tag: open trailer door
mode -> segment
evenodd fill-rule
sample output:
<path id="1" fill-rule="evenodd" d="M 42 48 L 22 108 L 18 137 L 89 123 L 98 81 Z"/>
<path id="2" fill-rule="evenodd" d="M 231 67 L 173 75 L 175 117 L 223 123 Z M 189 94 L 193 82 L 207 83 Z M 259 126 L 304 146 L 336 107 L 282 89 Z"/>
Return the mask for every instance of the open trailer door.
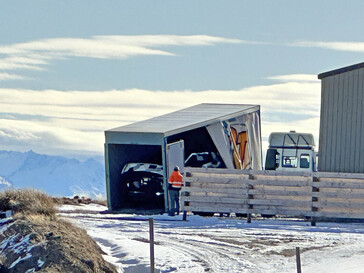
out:
<path id="1" fill-rule="evenodd" d="M 183 174 L 184 168 L 184 142 L 185 141 L 181 140 L 176 142 L 168 144 L 167 143 L 166 150 L 166 165 L 167 175 L 166 180 L 165 195 L 167 198 L 165 201 L 167 205 L 168 211 L 170 210 L 168 186 L 168 181 L 169 177 L 172 173 L 175 166 L 179 167 L 181 173 Z"/>
<path id="2" fill-rule="evenodd" d="M 167 161 L 167 180 L 172 173 L 175 166 L 179 167 L 181 173 L 183 173 L 184 167 L 184 142 L 185 141 L 181 140 L 176 142 L 168 144 L 167 145 L 166 151 Z"/>

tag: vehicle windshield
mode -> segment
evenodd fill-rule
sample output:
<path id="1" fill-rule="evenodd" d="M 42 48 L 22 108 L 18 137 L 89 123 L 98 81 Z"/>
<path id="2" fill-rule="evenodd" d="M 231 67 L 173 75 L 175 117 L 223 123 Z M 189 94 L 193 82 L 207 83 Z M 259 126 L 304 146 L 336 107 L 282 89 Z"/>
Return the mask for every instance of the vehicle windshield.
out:
<path id="1" fill-rule="evenodd" d="M 297 168 L 297 157 L 295 156 L 283 156 L 282 161 L 282 167 L 291 168 Z"/>

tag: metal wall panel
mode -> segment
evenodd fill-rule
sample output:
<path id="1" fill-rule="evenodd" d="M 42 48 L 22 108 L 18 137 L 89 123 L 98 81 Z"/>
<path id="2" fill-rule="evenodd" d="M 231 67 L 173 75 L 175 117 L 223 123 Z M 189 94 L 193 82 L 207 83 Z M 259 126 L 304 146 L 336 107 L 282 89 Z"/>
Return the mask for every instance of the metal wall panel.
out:
<path id="1" fill-rule="evenodd" d="M 322 78 L 321 109 L 319 150 L 319 170 L 331 172 L 364 173 L 364 98 L 364 67 L 359 68 L 327 76 Z"/>
<path id="2" fill-rule="evenodd" d="M 348 81 L 349 81 L 351 87 L 351 91 L 349 96 L 348 97 L 348 112 L 347 110 L 348 117 L 346 121 L 351 126 L 348 128 L 347 135 L 348 141 L 346 144 L 346 156 L 348 159 L 345 163 L 345 168 L 346 172 L 354 172 L 355 170 L 355 160 L 354 162 L 356 152 L 355 145 L 355 136 L 356 118 L 356 114 L 353 110 L 357 111 L 357 106 L 355 102 L 355 98 L 357 94 L 357 92 L 355 82 L 356 75 L 358 71 L 351 71 L 353 72 L 348 75 L 349 77 Z"/>
<path id="3" fill-rule="evenodd" d="M 359 149 L 360 157 L 359 161 L 360 163 L 359 172 L 364 173 L 364 123 L 364 69 L 359 70 L 359 88 L 358 93 L 359 91 L 360 109 L 360 133 L 358 134 L 360 139 L 359 143 L 360 145 L 355 148 Z"/>
<path id="4" fill-rule="evenodd" d="M 162 145 L 164 137 L 163 134 L 159 133 L 143 133 L 123 132 L 105 131 L 105 143 L 110 144 L 128 144 L 149 145 Z"/>
<path id="5" fill-rule="evenodd" d="M 338 83 L 334 86 L 335 92 L 339 93 L 337 101 L 338 105 L 336 110 L 337 112 L 337 118 L 334 122 L 337 126 L 336 131 L 336 135 L 334 131 L 333 135 L 336 141 L 335 151 L 334 155 L 335 161 L 334 165 L 330 166 L 331 169 L 335 168 L 339 172 L 343 172 L 343 168 L 342 164 L 344 155 L 342 150 L 342 146 L 344 143 L 344 137 L 345 133 L 343 128 L 344 122 L 343 123 L 345 109 L 344 105 L 344 101 L 346 97 L 349 90 L 344 91 L 344 80 L 345 74 L 340 74 L 336 76 Z"/>
<path id="6" fill-rule="evenodd" d="M 350 158 L 353 153 L 350 149 L 351 133 L 352 116 L 350 116 L 350 109 L 354 106 L 351 104 L 350 106 L 350 99 L 353 95 L 353 83 L 351 80 L 352 71 L 351 73 L 342 74 L 344 78 L 343 87 L 342 94 L 343 92 L 343 112 L 342 125 L 343 131 L 342 129 L 341 153 L 342 155 L 340 164 L 342 169 L 341 172 L 351 172 L 350 167 L 349 169 Z M 349 92 L 345 92 L 346 89 Z"/>
<path id="7" fill-rule="evenodd" d="M 355 155 L 353 159 L 354 161 L 353 166 L 354 164 L 354 172 L 360 172 L 360 143 L 362 139 L 361 140 L 360 134 L 361 128 L 362 112 L 363 110 L 361 106 L 362 104 L 362 100 L 363 96 L 360 91 L 363 80 L 363 75 L 364 71 L 362 70 L 357 70 L 355 74 L 354 81 L 354 87 L 356 95 L 355 96 L 353 116 L 355 115 L 355 124 L 353 120 L 355 138 L 354 147 L 355 151 Z M 355 147 L 359 147 L 359 149 L 355 149 Z"/>
<path id="8" fill-rule="evenodd" d="M 322 79 L 321 84 L 321 99 L 320 116 L 319 139 L 319 159 L 318 164 L 319 168 L 324 168 L 327 164 L 326 158 L 328 157 L 323 156 L 327 154 L 327 142 L 328 142 L 326 137 L 327 127 L 327 122 L 322 122 L 327 119 L 328 113 L 327 115 L 328 109 L 324 103 L 327 101 L 328 97 L 327 86 L 328 82 Z M 326 140 L 327 141 L 321 141 L 321 137 Z"/>

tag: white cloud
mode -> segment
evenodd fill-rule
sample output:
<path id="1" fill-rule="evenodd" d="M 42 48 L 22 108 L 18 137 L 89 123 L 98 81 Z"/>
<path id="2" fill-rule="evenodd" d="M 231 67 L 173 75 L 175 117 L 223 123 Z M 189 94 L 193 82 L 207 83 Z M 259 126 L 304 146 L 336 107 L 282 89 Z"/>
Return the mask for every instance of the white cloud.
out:
<path id="1" fill-rule="evenodd" d="M 16 69 L 41 70 L 53 59 L 60 59 L 72 57 L 81 57 L 111 59 L 123 59 L 140 55 L 149 55 L 174 56 L 175 54 L 166 50 L 156 49 L 156 47 L 173 46 L 209 46 L 221 43 L 255 43 L 253 42 L 203 35 L 181 36 L 173 35 L 150 35 L 128 36 L 118 36 L 96 36 L 89 38 L 62 38 L 46 39 L 21 43 L 0 46 L 0 54 L 4 55 L 4 58 L 0 59 L 0 70 L 12 70 Z"/>
<path id="2" fill-rule="evenodd" d="M 23 79 L 25 78 L 19 75 L 6 73 L 0 73 L 0 81 L 9 80 L 16 80 Z"/>
<path id="3" fill-rule="evenodd" d="M 283 82 L 319 82 L 319 81 L 316 74 L 290 74 L 288 75 L 280 75 L 268 77 L 268 79 L 275 80 Z"/>
<path id="4" fill-rule="evenodd" d="M 58 127 L 50 122 L 45 122 L 33 120 L 12 120 L 0 119 L 0 149 L 11 150 L 18 150 L 22 151 L 32 149 L 38 152 L 49 154 L 59 154 L 63 155 L 74 154 L 101 154 L 103 143 L 103 133 L 92 133 L 65 127 Z"/>
<path id="5" fill-rule="evenodd" d="M 318 122 L 320 102 L 320 82 L 286 82 L 272 85 L 256 86 L 239 90 L 217 90 L 195 91 L 184 90 L 170 91 L 156 91 L 136 89 L 100 91 L 76 91 L 0 89 L 0 145 L 0 149 L 14 149 L 18 150 L 22 147 L 40 152 L 64 154 L 71 153 L 94 153 L 103 154 L 104 130 L 105 130 L 170 112 L 200 103 L 230 103 L 257 104 L 261 105 L 263 137 L 267 137 L 271 131 L 292 130 L 311 132 L 318 136 Z"/>
<path id="6" fill-rule="evenodd" d="M 49 63 L 46 61 L 47 57 L 38 55 L 24 54 L 24 56 L 13 56 L 7 57 L 0 59 L 0 70 L 13 70 L 18 69 L 37 70 L 43 70 L 42 65 Z"/>
<path id="7" fill-rule="evenodd" d="M 192 35 L 188 36 L 168 35 L 137 35 L 131 36 L 112 35 L 108 36 L 95 36 L 88 38 L 61 38 L 45 39 L 7 45 L 0 45 L 0 63 L 0 70 L 8 71 L 11 70 L 44 70 L 51 61 L 55 59 L 63 59 L 75 57 L 79 57 L 109 59 L 123 59 L 135 56 L 149 55 L 170 56 L 175 56 L 171 48 L 166 49 L 167 46 L 211 46 L 224 43 L 237 44 L 268 44 L 263 42 L 234 39 L 205 35 Z M 311 41 L 297 41 L 284 45 L 304 47 L 315 47 L 336 50 L 358 52 L 364 52 L 364 42 L 333 42 Z M 285 82 L 285 79 L 274 78 Z"/>
<path id="8" fill-rule="evenodd" d="M 314 47 L 327 49 L 334 50 L 343 51 L 356 52 L 360 52 L 364 53 L 364 42 L 333 42 L 313 41 L 297 41 L 290 44 L 293 46 L 310 47 Z"/>
<path id="9" fill-rule="evenodd" d="M 102 40 L 107 40 L 119 43 L 132 45 L 139 46 L 151 47 L 160 46 L 168 46 L 172 45 L 177 46 L 204 46 L 213 45 L 219 43 L 259 43 L 254 41 L 248 41 L 236 39 L 232 39 L 220 37 L 205 35 L 177 36 L 179 35 L 151 35 L 129 36 L 119 36 L 116 35 L 112 36 L 95 36 L 94 38 Z"/>
<path id="10" fill-rule="evenodd" d="M 0 89 L 0 110 L 7 113 L 30 114 L 58 118 L 75 118 L 95 120 L 117 120 L 122 117 L 132 121 L 163 112 L 203 102 L 215 102 L 261 104 L 265 112 L 284 112 L 300 114 L 312 114 L 317 112 L 319 107 L 320 83 L 306 83 L 289 82 L 277 84 L 251 87 L 239 90 L 175 91 L 154 91 L 137 89 L 102 91 L 66 91 L 46 90 L 42 91 L 9 89 Z M 170 102 L 173 97 L 173 106 Z M 129 115 L 132 110 L 133 115 Z"/>
<path id="11" fill-rule="evenodd" d="M 1 119 L 3 126 L 0 130 L 0 137 L 4 139 L 6 138 L 11 139 L 13 139 L 20 142 L 27 142 L 31 140 L 40 140 L 40 138 L 36 136 L 29 131 L 22 128 L 18 128 L 15 126 L 13 126 L 14 122 L 11 122 L 7 121 L 9 120 Z"/>

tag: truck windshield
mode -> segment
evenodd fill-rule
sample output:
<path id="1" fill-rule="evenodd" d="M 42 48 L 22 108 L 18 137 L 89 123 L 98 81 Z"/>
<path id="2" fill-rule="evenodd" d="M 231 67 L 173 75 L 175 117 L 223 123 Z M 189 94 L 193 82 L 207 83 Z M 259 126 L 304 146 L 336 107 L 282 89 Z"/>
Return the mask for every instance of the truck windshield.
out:
<path id="1" fill-rule="evenodd" d="M 282 167 L 293 168 L 297 168 L 297 157 L 293 156 L 283 156 L 282 161 Z"/>

